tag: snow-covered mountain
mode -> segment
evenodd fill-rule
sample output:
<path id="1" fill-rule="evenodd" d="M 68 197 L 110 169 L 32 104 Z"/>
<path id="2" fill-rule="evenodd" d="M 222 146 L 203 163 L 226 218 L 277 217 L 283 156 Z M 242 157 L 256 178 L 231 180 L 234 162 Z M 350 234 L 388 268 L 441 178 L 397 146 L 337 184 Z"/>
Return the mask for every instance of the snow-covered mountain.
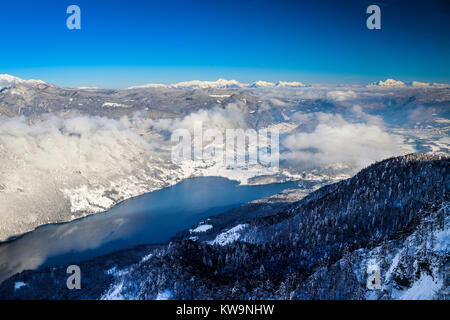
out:
<path id="1" fill-rule="evenodd" d="M 246 87 L 246 84 L 243 84 L 235 80 L 227 80 L 219 78 L 218 80 L 214 81 L 203 81 L 197 80 L 187 81 L 171 84 L 166 85 L 164 84 L 152 83 L 136 86 L 128 87 L 129 90 L 135 89 L 156 88 L 164 88 L 187 89 L 204 89 L 208 88 L 225 89 L 233 89 L 242 88 Z"/>
<path id="2" fill-rule="evenodd" d="M 248 83 L 243 83 L 236 80 L 230 80 L 219 78 L 218 80 L 212 81 L 206 81 L 198 80 L 186 81 L 170 84 L 154 83 L 150 83 L 128 87 L 127 90 L 144 89 L 190 89 L 188 90 L 197 89 L 258 89 L 273 88 L 282 89 L 309 88 L 311 85 L 296 81 L 283 81 L 273 82 L 261 80 Z M 450 88 L 449 84 L 435 82 L 435 83 L 416 81 L 408 82 L 387 78 L 389 79 L 372 82 L 365 87 L 371 89 L 381 88 L 388 89 L 411 88 Z M 26 80 L 7 74 L 0 74 L 0 89 L 10 86 L 22 85 L 37 86 L 35 85 L 55 86 L 42 80 L 36 80 L 32 79 Z M 76 89 L 83 90 L 89 90 L 100 91 L 105 90 L 94 87 L 82 87 Z"/>
<path id="3" fill-rule="evenodd" d="M 251 88 L 260 88 L 275 87 L 276 85 L 276 83 L 265 81 L 260 80 L 258 81 L 253 82 L 248 86 Z"/>
<path id="4" fill-rule="evenodd" d="M 369 83 L 368 87 L 372 87 L 389 88 L 399 88 L 406 87 L 406 85 L 404 82 L 397 80 L 391 79 L 387 79 L 384 81 L 381 80 L 370 84 Z"/>
<path id="5" fill-rule="evenodd" d="M 19 84 L 28 85 L 49 85 L 49 84 L 41 80 L 33 80 L 35 79 L 26 80 L 6 74 L 0 74 L 0 89 L 4 88 L 5 87 L 11 86 Z"/>
<path id="6" fill-rule="evenodd" d="M 307 86 L 300 82 L 292 81 L 294 82 L 280 81 L 276 83 L 261 80 L 250 83 L 242 83 L 235 80 L 228 80 L 220 78 L 215 81 L 202 81 L 198 80 L 188 81 L 165 85 L 166 84 L 151 83 L 138 86 L 133 86 L 126 89 L 132 90 L 135 89 L 158 88 L 190 89 L 233 89 L 256 88 L 299 88 Z"/>
<path id="7" fill-rule="evenodd" d="M 224 89 L 241 88 L 245 86 L 245 84 L 243 84 L 235 80 L 229 80 L 221 79 L 221 78 L 215 81 L 203 81 L 195 80 L 191 81 L 181 82 L 171 85 L 171 87 L 179 89 L 185 89 L 206 88 L 217 88 Z"/>
<path id="8" fill-rule="evenodd" d="M 373 164 L 350 179 L 323 187 L 289 206 L 246 221 L 241 216 L 238 224 L 230 224 L 217 230 L 213 223 L 190 229 L 190 233 L 210 233 L 211 238 L 202 240 L 178 239 L 166 245 L 138 247 L 81 263 L 80 267 L 84 271 L 83 290 L 65 290 L 65 267 L 56 267 L 34 272 L 28 271 L 6 280 L 0 287 L 0 297 L 8 299 L 137 299 L 263 299 L 448 299 L 450 294 L 447 273 L 449 257 L 449 216 L 450 158 L 446 155 L 430 155 L 412 154 L 406 156 L 393 158 Z M 367 269 L 375 267 L 380 270 L 380 288 L 367 287 L 368 276 Z"/>
<path id="9" fill-rule="evenodd" d="M 405 82 L 393 79 L 385 79 L 387 80 L 383 81 L 382 80 L 371 83 L 367 85 L 367 88 L 382 88 L 386 89 L 407 88 L 446 88 L 450 87 L 450 85 L 449 84 L 437 83 L 433 83 L 417 81 L 413 81 L 409 83 L 405 83 Z"/>

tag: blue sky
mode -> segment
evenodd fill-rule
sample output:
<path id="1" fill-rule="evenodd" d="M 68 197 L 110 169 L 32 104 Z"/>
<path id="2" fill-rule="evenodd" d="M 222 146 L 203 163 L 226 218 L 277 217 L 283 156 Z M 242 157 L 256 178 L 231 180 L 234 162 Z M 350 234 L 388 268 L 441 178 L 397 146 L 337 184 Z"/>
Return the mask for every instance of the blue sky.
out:
<path id="1" fill-rule="evenodd" d="M 220 77 L 231 78 L 245 82 L 257 80 L 295 80 L 304 82 L 341 83 L 364 83 L 390 77 L 406 81 L 412 80 L 450 82 L 450 5 L 448 1 L 406 1 L 401 0 L 379 1 L 337 1 L 305 0 L 301 1 L 231 0 L 183 1 L 121 0 L 54 0 L 14 0 L 0 3 L 1 46 L 0 51 L 0 73 L 6 73 L 25 78 L 36 78 L 66 86 L 122 87 L 150 82 L 169 83 L 191 79 L 214 80 Z M 66 7 L 75 3 L 81 8 L 82 30 L 67 30 L 66 25 Z M 366 25 L 366 8 L 371 4 L 378 4 L 381 9 L 381 30 L 367 30 Z"/>

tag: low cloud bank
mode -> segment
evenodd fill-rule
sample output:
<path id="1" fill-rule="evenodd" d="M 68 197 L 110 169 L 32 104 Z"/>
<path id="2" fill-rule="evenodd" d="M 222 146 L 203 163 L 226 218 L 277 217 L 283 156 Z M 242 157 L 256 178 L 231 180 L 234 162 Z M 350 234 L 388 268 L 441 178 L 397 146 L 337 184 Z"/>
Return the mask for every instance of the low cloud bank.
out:
<path id="1" fill-rule="evenodd" d="M 205 128 L 229 129 L 234 128 L 243 128 L 247 127 L 245 115 L 242 111 L 243 104 L 231 103 L 224 108 L 216 107 L 209 109 L 202 109 L 196 112 L 194 112 L 182 118 L 170 119 L 164 119 L 150 120 L 149 123 L 151 127 L 159 131 L 167 131 L 171 132 L 177 129 L 186 129 L 192 131 L 196 123 L 202 123 Z"/>
<path id="2" fill-rule="evenodd" d="M 409 145 L 405 144 L 401 136 L 391 134 L 385 129 L 381 118 L 364 113 L 361 107 L 355 105 L 347 115 L 339 114 L 331 114 L 319 112 L 307 113 L 297 112 L 292 118 L 300 123 L 299 130 L 287 136 L 282 142 L 285 152 L 281 154 L 282 159 L 286 160 L 292 165 L 308 168 L 317 168 L 335 165 L 345 165 L 355 171 L 374 162 L 391 156 L 415 151 Z"/>

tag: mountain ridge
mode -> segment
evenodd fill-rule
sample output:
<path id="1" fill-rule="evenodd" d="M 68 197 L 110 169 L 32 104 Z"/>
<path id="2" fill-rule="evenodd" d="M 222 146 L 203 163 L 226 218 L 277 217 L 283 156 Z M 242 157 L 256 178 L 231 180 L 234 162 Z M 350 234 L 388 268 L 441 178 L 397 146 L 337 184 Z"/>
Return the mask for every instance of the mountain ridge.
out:
<path id="1" fill-rule="evenodd" d="M 210 244 L 206 241 L 176 240 L 167 245 L 143 250 L 139 262 L 123 265 L 111 256 L 96 265 L 96 273 L 89 273 L 85 291 L 71 292 L 65 288 L 64 268 L 58 267 L 36 272 L 26 271 L 4 282 L 0 287 L 0 296 L 13 298 L 130 299 L 155 299 L 162 296 L 173 299 L 396 299 L 408 298 L 417 299 L 448 298 L 448 284 L 445 279 L 445 266 L 448 262 L 449 159 L 447 154 L 437 155 L 411 154 L 380 161 L 362 170 L 352 178 L 321 188 L 277 214 L 255 220 L 239 228 L 230 224 L 228 231 L 236 230 L 230 242 Z M 366 269 L 369 263 L 381 267 L 383 290 L 373 291 L 366 288 Z M 52 287 L 38 295 L 34 294 L 34 283 L 53 283 Z M 14 291 L 14 284 L 21 281 L 27 285 Z M 81 263 L 82 269 L 92 266 L 92 262 Z M 96 283 L 90 284 L 90 277 L 97 277 Z"/>
<path id="2" fill-rule="evenodd" d="M 214 81 L 204 80 L 188 80 L 170 84 L 158 83 L 149 83 L 127 87 L 123 90 L 149 89 L 153 88 L 166 89 L 238 89 L 279 88 L 291 89 L 300 88 L 304 88 L 311 87 L 312 85 L 297 81 L 281 81 L 274 82 L 263 80 L 258 80 L 246 83 L 240 82 L 236 80 L 220 78 Z M 387 78 L 385 81 L 381 80 L 369 83 L 364 87 L 371 88 L 397 89 L 404 88 L 449 88 L 450 84 L 445 83 L 413 81 L 408 82 Z M 121 89 L 110 89 L 87 86 L 82 86 L 75 88 L 58 86 L 54 84 L 41 80 L 37 80 L 33 79 L 25 80 L 15 76 L 7 74 L 0 74 L 0 89 L 10 86 L 14 86 L 18 84 L 33 85 L 42 85 L 58 87 L 69 89 L 75 89 L 89 91 L 119 90 Z"/>

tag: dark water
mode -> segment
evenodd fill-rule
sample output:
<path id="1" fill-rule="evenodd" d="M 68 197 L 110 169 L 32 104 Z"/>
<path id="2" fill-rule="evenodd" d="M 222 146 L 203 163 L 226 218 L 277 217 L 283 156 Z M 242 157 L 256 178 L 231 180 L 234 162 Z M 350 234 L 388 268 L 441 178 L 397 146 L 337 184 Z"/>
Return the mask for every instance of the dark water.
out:
<path id="1" fill-rule="evenodd" d="M 278 193 L 285 189 L 298 187 L 296 182 L 255 186 L 239 186 L 237 182 L 223 178 L 213 177 L 201 177 L 185 180 L 177 185 L 127 200 L 105 212 L 67 223 L 48 225 L 39 228 L 14 241 L 0 245 L 0 282 L 14 274 L 23 270 L 40 268 L 50 266 L 70 264 L 140 244 L 158 243 L 167 241 L 179 231 L 190 227 L 202 218 L 223 212 L 244 203 Z"/>

